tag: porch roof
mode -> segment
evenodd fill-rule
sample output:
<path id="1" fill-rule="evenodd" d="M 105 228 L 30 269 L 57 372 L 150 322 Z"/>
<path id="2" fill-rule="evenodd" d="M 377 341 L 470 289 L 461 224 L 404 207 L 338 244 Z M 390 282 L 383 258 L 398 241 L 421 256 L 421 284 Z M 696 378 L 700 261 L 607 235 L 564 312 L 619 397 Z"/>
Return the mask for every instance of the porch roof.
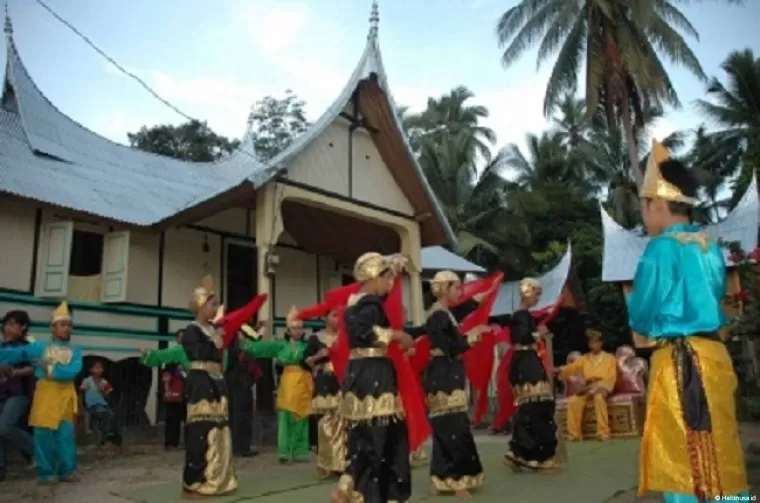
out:
<path id="1" fill-rule="evenodd" d="M 441 246 L 426 247 L 422 249 L 421 256 L 422 266 L 424 270 L 438 271 L 443 270 L 450 270 L 455 272 L 476 273 L 487 272 L 484 268 L 471 262 Z"/>
<path id="2" fill-rule="evenodd" d="M 238 150 L 213 163 L 192 163 L 149 153 L 115 143 L 85 128 L 57 109 L 42 93 L 31 78 L 20 57 L 13 39 L 10 19 L 6 16 L 7 61 L 0 112 L 0 192 L 136 226 L 151 226 L 175 224 L 181 220 L 206 216 L 253 194 L 253 190 L 269 182 L 284 172 L 289 161 L 305 149 L 339 116 L 357 89 L 366 90 L 367 106 L 361 113 L 382 125 L 382 132 L 372 134 L 386 163 L 395 170 L 394 177 L 413 203 L 422 229 L 423 244 L 455 243 L 455 237 L 440 206 L 410 148 L 391 96 L 377 38 L 377 22 L 373 21 L 364 51 L 348 82 L 336 100 L 304 135 L 271 161 L 264 163 L 256 158 L 251 135 L 246 133 Z"/>
<path id="3" fill-rule="evenodd" d="M 604 208 L 600 205 L 604 238 L 602 280 L 606 282 L 628 282 L 633 280 L 638 262 L 650 239 L 636 231 L 623 228 L 610 216 Z M 704 227 L 704 231 L 713 239 L 728 242 L 739 242 L 745 251 L 754 250 L 758 244 L 758 227 L 760 223 L 760 199 L 758 195 L 757 179 L 754 178 L 741 199 L 732 211 L 722 221 Z M 733 265 L 726 249 L 724 255 L 728 266 Z"/>

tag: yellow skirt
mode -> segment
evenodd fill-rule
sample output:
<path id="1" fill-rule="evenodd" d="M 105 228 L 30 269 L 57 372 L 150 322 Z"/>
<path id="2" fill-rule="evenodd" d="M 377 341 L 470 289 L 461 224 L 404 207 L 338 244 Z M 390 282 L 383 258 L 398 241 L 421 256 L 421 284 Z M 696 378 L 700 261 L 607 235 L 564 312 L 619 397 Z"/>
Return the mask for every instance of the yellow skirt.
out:
<path id="1" fill-rule="evenodd" d="M 57 430 L 62 421 L 74 421 L 77 414 L 78 398 L 73 382 L 59 382 L 46 379 L 40 379 L 36 383 L 29 419 L 29 426 Z"/>
<path id="2" fill-rule="evenodd" d="M 284 368 L 277 391 L 276 409 L 286 411 L 293 413 L 298 420 L 311 415 L 312 397 L 314 386 L 312 374 L 296 365 L 289 365 Z"/>
<path id="3" fill-rule="evenodd" d="M 688 341 L 699 359 L 699 368 L 711 417 L 712 433 L 698 433 L 697 450 L 690 455 L 687 440 L 687 434 L 680 401 L 675 367 L 672 356 L 673 348 L 668 346 L 655 350 L 651 358 L 651 369 L 645 426 L 641 444 L 639 477 L 639 496 L 649 491 L 694 494 L 695 486 L 692 465 L 699 466 L 696 475 L 702 482 L 702 489 L 708 497 L 720 494 L 737 494 L 748 490 L 747 478 L 736 418 L 735 392 L 737 387 L 737 379 L 728 351 L 722 342 L 699 337 L 689 337 Z M 692 463 L 692 457 L 696 457 L 697 463 Z"/>

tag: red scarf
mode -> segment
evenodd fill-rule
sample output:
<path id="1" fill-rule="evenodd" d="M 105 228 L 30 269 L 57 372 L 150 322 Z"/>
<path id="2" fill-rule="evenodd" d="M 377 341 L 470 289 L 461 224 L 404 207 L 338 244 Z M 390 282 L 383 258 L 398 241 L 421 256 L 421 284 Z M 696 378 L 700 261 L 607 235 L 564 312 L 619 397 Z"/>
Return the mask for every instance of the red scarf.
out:
<path id="1" fill-rule="evenodd" d="M 414 451 L 422 445 L 431 434 L 431 430 L 427 418 L 424 402 L 424 395 L 417 376 L 401 346 L 394 341 L 389 344 L 388 351 L 388 356 L 392 360 L 396 375 L 397 384 L 405 412 L 409 446 L 410 452 Z M 340 320 L 340 327 L 337 340 L 331 350 L 331 358 L 337 378 L 342 381 L 350 354 L 350 347 L 347 333 L 344 323 L 344 312 L 349 296 L 359 292 L 360 283 L 334 289 L 326 294 L 326 304 L 338 308 Z M 403 299 L 401 281 L 395 281 L 392 289 L 389 293 L 384 303 L 385 312 L 393 329 L 399 330 L 403 329 L 404 321 Z"/>
<path id="2" fill-rule="evenodd" d="M 499 408 L 492 425 L 493 429 L 500 430 L 517 410 L 514 394 L 509 378 L 511 362 L 515 349 L 512 345 L 502 359 L 497 370 L 497 399 Z M 556 317 L 563 302 L 562 294 L 553 306 L 531 312 L 532 316 L 537 319 L 543 318 L 539 324 L 541 326 L 546 326 Z M 550 377 L 552 372 L 551 363 L 544 340 L 540 338 L 537 343 L 538 353 L 548 377 Z M 511 342 L 511 336 L 509 328 L 505 328 L 503 342 Z"/>
<path id="3" fill-rule="evenodd" d="M 264 303 L 268 299 L 268 294 L 260 294 L 255 297 L 247 304 L 241 308 L 229 313 L 217 322 L 217 326 L 223 327 L 224 332 L 224 337 L 223 348 L 227 348 L 242 326 L 253 318 Z"/>
<path id="4" fill-rule="evenodd" d="M 491 331 L 482 334 L 482 340 L 471 347 L 463 356 L 463 360 L 469 382 L 476 392 L 476 402 L 474 420 L 475 425 L 480 423 L 487 409 L 488 401 L 488 389 L 493 368 L 493 360 L 495 341 L 495 334 Z M 465 317 L 459 324 L 459 331 L 463 336 L 476 327 L 488 324 L 488 320 L 498 294 L 498 289 L 495 289 L 476 309 Z M 495 282 L 501 283 L 504 273 L 497 273 L 489 277 L 466 282 L 462 286 L 462 292 L 458 306 L 476 296 L 489 290 Z M 428 336 L 422 336 L 416 340 L 414 355 L 410 359 L 415 370 L 419 375 L 429 363 L 431 346 Z"/>

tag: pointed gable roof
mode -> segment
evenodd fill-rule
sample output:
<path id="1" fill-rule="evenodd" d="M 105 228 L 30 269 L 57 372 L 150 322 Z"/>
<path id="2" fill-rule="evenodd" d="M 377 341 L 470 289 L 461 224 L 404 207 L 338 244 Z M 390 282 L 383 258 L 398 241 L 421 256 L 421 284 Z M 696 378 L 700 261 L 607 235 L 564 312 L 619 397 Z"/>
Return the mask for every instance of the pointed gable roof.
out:
<path id="1" fill-rule="evenodd" d="M 289 161 L 308 147 L 339 116 L 357 91 L 366 97 L 361 113 L 375 123 L 379 132 L 371 133 L 386 164 L 409 199 L 414 203 L 424 245 L 455 244 L 456 238 L 409 145 L 390 92 L 377 38 L 377 5 L 374 1 L 369 37 L 357 66 L 336 100 L 309 129 L 280 154 L 264 164 L 255 157 L 252 135 L 247 132 L 238 150 L 213 163 L 193 163 L 149 153 L 113 142 L 83 127 L 56 108 L 36 86 L 22 62 L 14 42 L 9 18 L 6 13 L 7 65 L 0 111 L 0 142 L 4 147 L 0 152 L 0 191 L 120 222 L 141 226 L 177 224 L 219 205 L 223 198 L 237 192 L 250 199 L 254 188 L 264 185 L 285 171 Z"/>
<path id="2" fill-rule="evenodd" d="M 633 230 L 628 230 L 619 225 L 600 204 L 604 240 L 602 272 L 602 281 L 607 282 L 628 282 L 633 280 L 638 262 L 650 239 Z M 758 228 L 760 224 L 760 203 L 756 176 L 739 202 L 725 218 L 717 223 L 705 226 L 704 231 L 714 240 L 721 240 L 725 242 L 739 242 L 743 250 L 748 251 L 754 250 L 758 244 Z M 724 253 L 728 267 L 732 265 L 727 249 Z"/>
<path id="3" fill-rule="evenodd" d="M 6 17 L 7 59 L 0 114 L 0 191 L 120 222 L 141 226 L 153 225 L 210 195 L 226 191 L 265 168 L 253 156 L 250 141 L 243 143 L 239 150 L 216 162 L 208 163 L 187 162 L 146 152 L 115 143 L 83 127 L 56 108 L 36 86 L 23 63 L 13 39 L 10 19 Z"/>

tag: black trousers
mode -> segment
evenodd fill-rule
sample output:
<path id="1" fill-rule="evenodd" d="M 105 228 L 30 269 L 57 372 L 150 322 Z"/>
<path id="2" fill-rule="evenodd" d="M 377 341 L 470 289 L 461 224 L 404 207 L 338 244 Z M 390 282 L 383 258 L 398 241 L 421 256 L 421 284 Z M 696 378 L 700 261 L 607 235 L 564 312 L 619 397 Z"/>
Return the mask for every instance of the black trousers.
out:
<path id="1" fill-rule="evenodd" d="M 164 435 L 165 443 L 164 441 L 165 447 L 179 447 L 180 444 L 182 423 L 185 421 L 187 408 L 185 402 L 165 402 L 165 430 Z"/>

